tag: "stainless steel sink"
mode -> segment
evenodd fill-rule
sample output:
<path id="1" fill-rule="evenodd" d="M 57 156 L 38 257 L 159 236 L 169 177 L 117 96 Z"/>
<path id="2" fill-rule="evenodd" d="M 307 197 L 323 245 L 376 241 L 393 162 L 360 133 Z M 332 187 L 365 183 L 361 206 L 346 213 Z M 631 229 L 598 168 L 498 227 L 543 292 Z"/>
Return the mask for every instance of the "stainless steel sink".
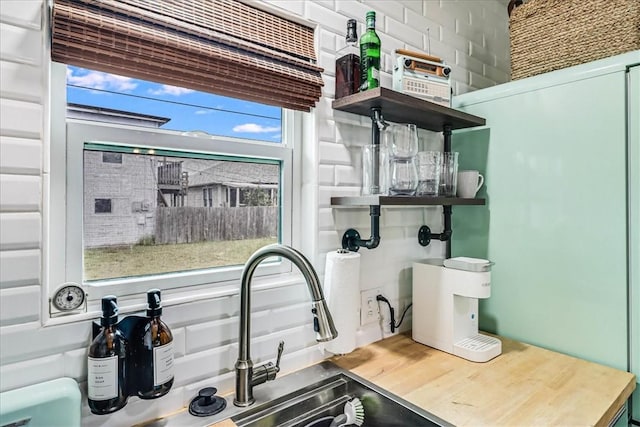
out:
<path id="1" fill-rule="evenodd" d="M 215 415 L 206 417 L 194 417 L 185 410 L 166 418 L 147 423 L 144 427 L 208 427 L 226 419 L 230 418 L 240 427 L 266 426 L 271 427 L 328 427 L 332 418 L 342 413 L 346 401 L 356 396 L 364 403 L 364 427 L 423 426 L 451 426 L 451 424 L 408 402 L 364 379 L 328 361 L 324 361 L 265 383 L 254 389 L 255 404 L 249 407 L 237 407 L 233 405 L 233 394 L 226 396 L 227 406 L 223 411 Z"/>
<path id="2" fill-rule="evenodd" d="M 398 426 L 450 426 L 446 422 L 377 386 L 329 362 L 324 362 L 295 374 L 299 376 L 309 376 L 309 381 L 307 385 L 278 398 L 251 408 L 233 417 L 232 420 L 240 427 L 328 427 L 333 417 L 343 413 L 344 403 L 357 396 L 364 405 L 364 426 L 376 427 L 381 426 L 389 427 Z M 324 379 L 317 378 L 317 367 L 321 369 L 321 375 Z"/>

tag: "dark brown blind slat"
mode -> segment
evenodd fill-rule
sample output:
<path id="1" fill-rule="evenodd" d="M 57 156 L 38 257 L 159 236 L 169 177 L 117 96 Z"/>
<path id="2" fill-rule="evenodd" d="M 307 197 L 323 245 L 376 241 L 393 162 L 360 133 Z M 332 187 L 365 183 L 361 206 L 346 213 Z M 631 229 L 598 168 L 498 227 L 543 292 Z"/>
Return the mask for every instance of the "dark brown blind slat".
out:
<path id="1" fill-rule="evenodd" d="M 53 13 L 52 60 L 64 63 L 248 100 L 288 108 L 308 111 L 320 97 L 322 84 L 321 68 L 317 67 L 313 55 L 313 30 L 303 26 L 256 9 L 235 0 L 165 0 L 158 2 L 147 0 L 102 0 L 56 0 Z M 263 25 L 280 32 L 280 36 L 250 33 L 265 33 Z M 289 37 L 281 32 L 290 30 L 297 35 Z M 246 39 L 254 35 L 259 44 Z M 290 39 L 295 37 L 299 40 L 292 44 Z"/>

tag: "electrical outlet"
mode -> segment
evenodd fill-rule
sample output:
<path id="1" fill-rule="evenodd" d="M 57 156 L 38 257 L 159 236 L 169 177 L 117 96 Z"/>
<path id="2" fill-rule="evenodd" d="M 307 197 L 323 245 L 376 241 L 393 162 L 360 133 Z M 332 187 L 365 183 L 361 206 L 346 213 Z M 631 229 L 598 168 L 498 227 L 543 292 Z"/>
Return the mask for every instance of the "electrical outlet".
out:
<path id="1" fill-rule="evenodd" d="M 377 295 L 381 294 L 381 289 L 378 288 L 374 289 L 361 291 L 361 311 L 360 309 L 361 317 L 361 326 L 371 323 L 379 321 L 379 316 L 380 316 L 378 303 L 376 300 Z"/>

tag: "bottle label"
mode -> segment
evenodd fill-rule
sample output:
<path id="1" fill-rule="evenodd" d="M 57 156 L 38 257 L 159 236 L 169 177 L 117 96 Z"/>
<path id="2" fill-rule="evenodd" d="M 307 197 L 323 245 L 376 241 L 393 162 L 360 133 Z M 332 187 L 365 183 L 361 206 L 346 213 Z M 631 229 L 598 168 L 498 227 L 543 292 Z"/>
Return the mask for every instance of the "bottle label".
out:
<path id="1" fill-rule="evenodd" d="M 173 342 L 154 348 L 153 353 L 154 375 L 154 387 L 162 385 L 171 380 L 174 376 L 174 357 Z"/>
<path id="2" fill-rule="evenodd" d="M 372 89 L 379 86 L 380 50 L 380 45 L 373 43 L 364 43 L 360 45 L 361 53 L 360 61 L 362 90 Z"/>
<path id="3" fill-rule="evenodd" d="M 118 397 L 118 356 L 113 356 L 104 358 L 96 358 L 88 357 L 88 398 L 92 400 L 108 400 Z"/>

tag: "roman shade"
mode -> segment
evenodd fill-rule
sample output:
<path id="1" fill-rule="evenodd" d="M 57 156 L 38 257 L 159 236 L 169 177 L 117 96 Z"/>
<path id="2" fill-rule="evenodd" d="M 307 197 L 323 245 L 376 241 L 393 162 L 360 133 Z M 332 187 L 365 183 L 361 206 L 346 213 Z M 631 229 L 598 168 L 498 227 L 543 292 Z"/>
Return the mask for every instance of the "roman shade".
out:
<path id="1" fill-rule="evenodd" d="M 321 76 L 322 69 L 316 65 L 313 28 L 282 18 L 237 0 L 55 0 L 52 15 L 52 60 L 70 65 L 258 102 L 308 112 L 319 99 L 323 84 Z"/>

